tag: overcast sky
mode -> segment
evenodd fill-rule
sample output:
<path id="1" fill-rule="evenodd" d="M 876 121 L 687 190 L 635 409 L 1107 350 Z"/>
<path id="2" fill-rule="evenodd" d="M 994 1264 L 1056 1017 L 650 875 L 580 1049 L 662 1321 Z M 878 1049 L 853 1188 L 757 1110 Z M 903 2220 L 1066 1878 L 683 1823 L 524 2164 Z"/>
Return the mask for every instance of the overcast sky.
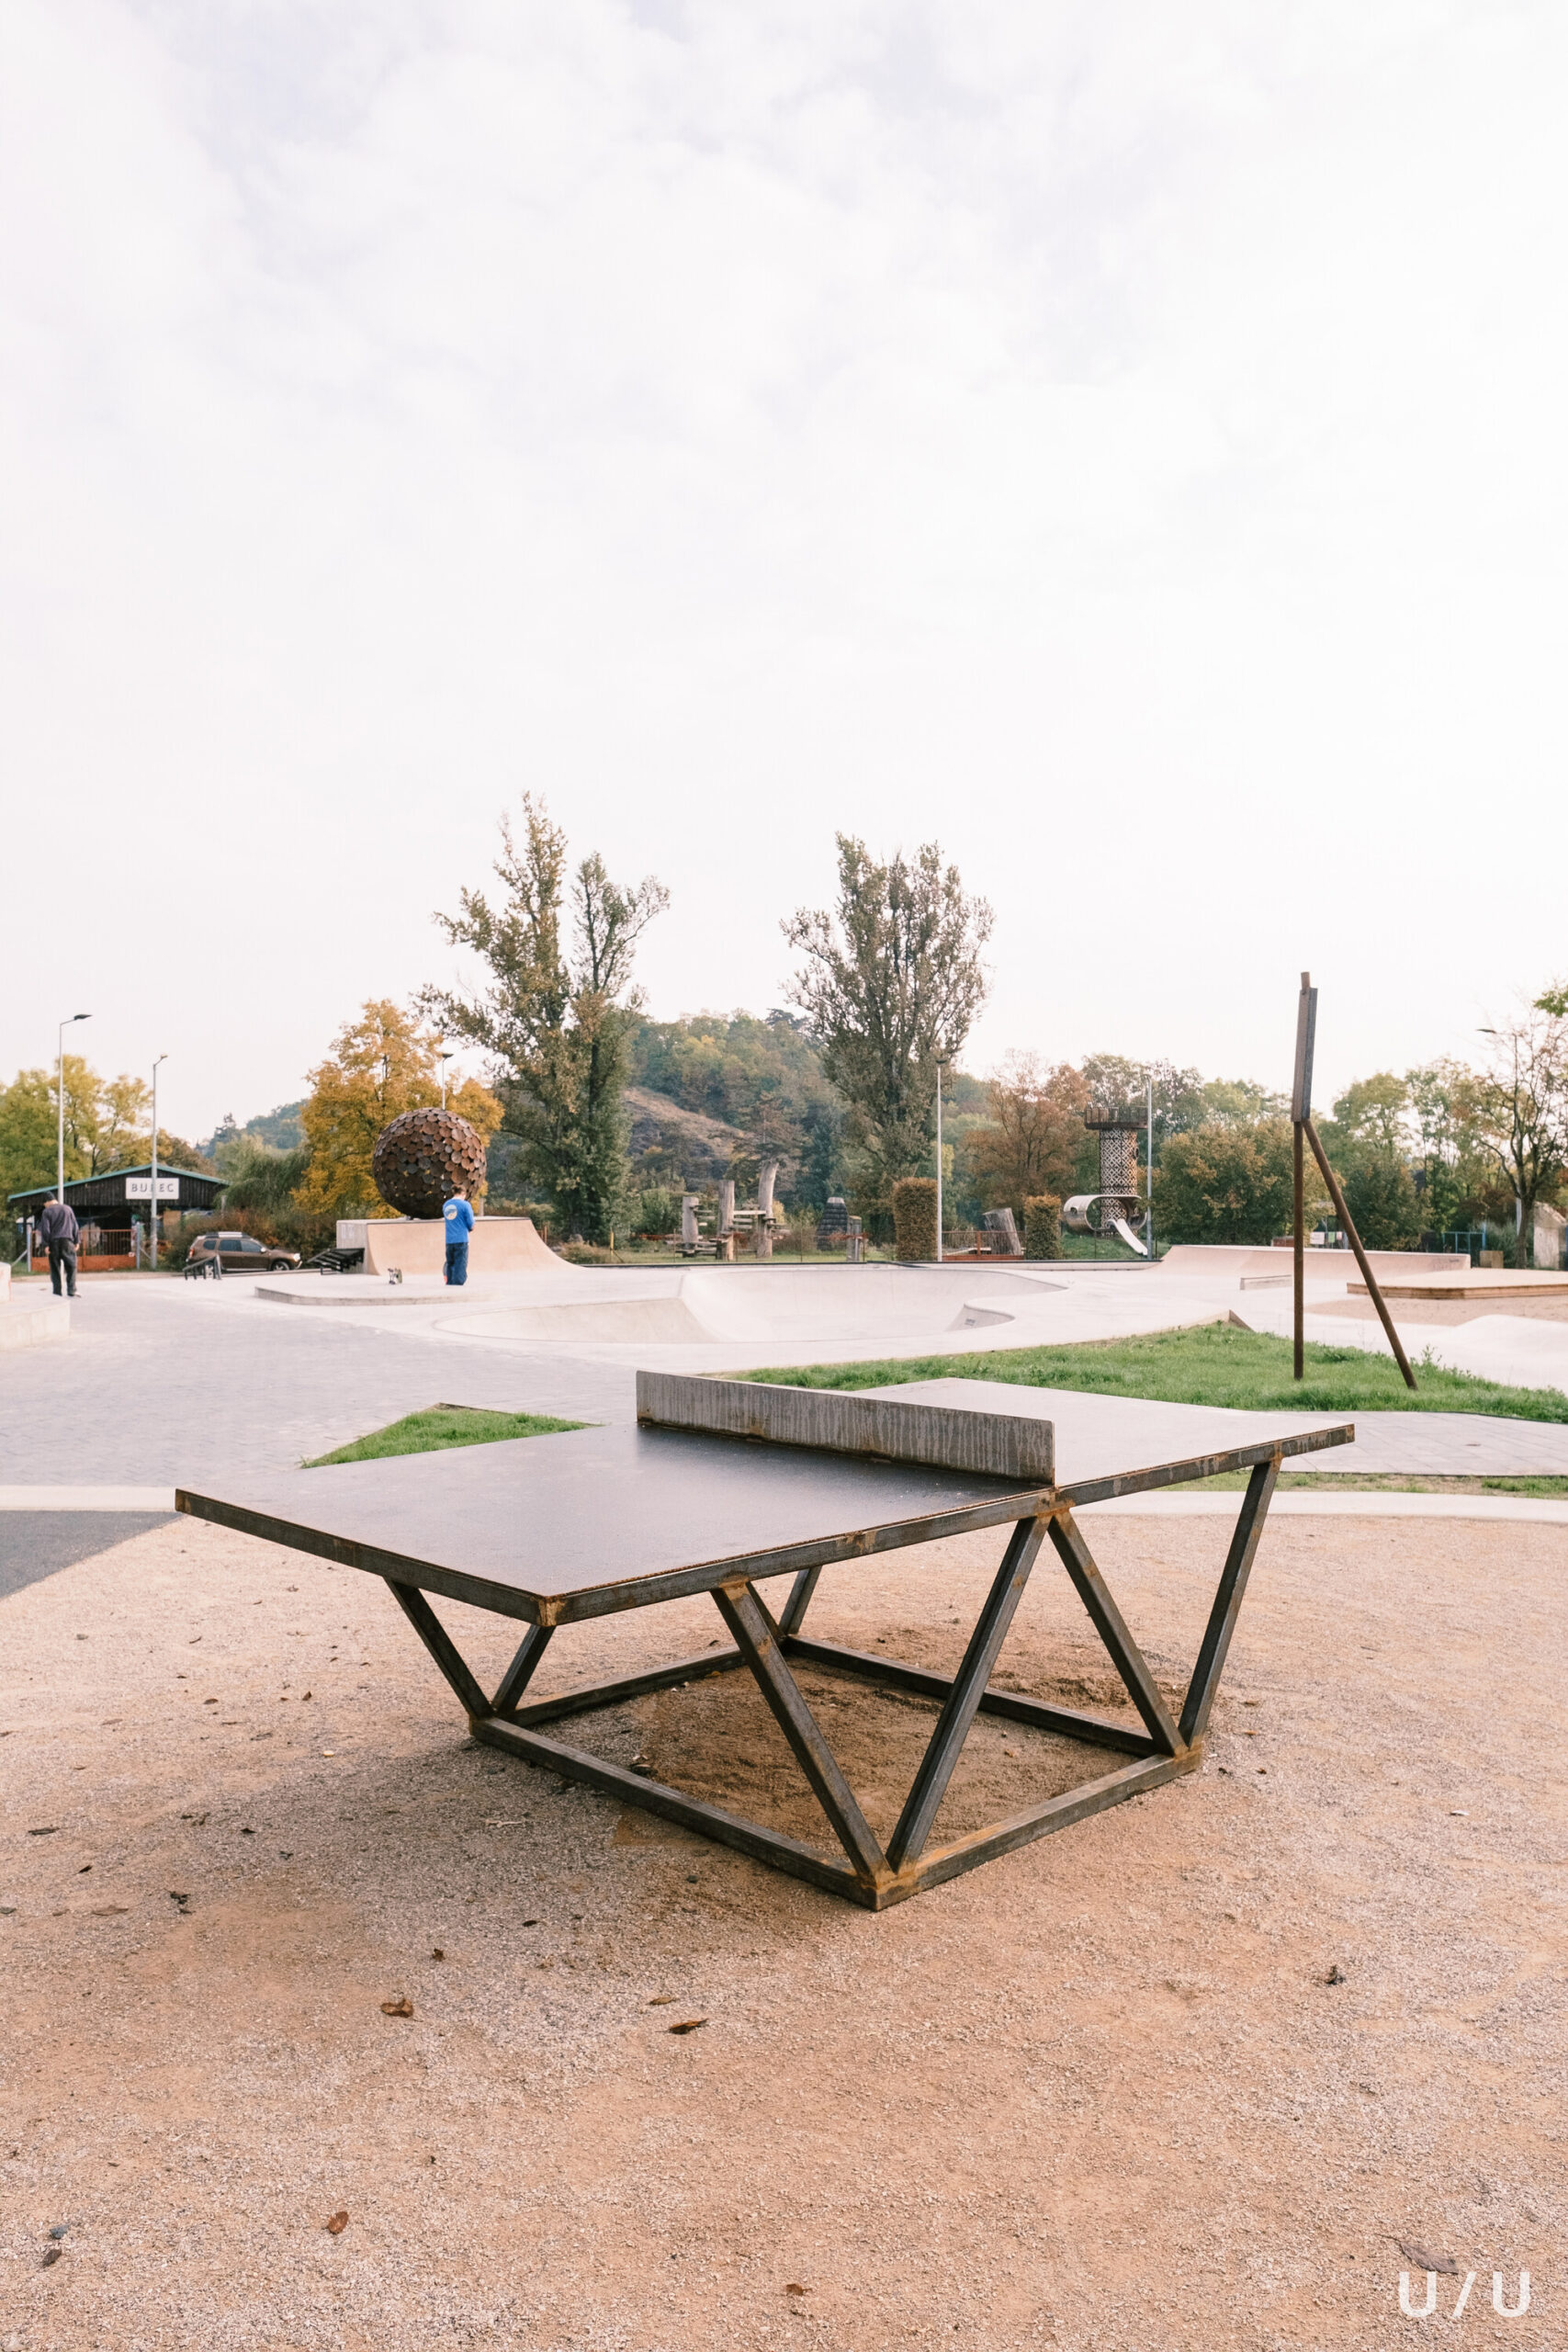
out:
<path id="1" fill-rule="evenodd" d="M 790 965 L 779 917 L 831 897 L 835 828 L 886 851 L 935 838 L 995 908 L 994 992 L 966 1060 L 1111 1049 L 1288 1084 L 1298 970 L 1320 980 L 1319 1098 L 1355 1074 L 1479 1047 L 1475 1026 L 1568 968 L 1562 851 L 1568 16 L 1558 1 L 893 1 L 4 0 L 0 87 L 5 903 L 0 1074 L 51 1059 L 62 1012 L 100 1067 L 141 1069 L 163 1050 L 165 1123 L 192 1136 L 288 1099 L 359 1001 L 460 974 L 430 916 L 486 873 L 497 813 L 527 786 L 621 877 L 657 873 L 672 893 L 640 965 L 654 1014 L 778 1004 Z"/>

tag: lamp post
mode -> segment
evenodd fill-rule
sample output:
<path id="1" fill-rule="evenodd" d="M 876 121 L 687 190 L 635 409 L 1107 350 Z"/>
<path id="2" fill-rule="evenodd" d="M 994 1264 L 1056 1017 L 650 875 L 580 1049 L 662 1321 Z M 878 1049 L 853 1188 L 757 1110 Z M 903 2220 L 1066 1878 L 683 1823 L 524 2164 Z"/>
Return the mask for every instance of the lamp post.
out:
<path id="1" fill-rule="evenodd" d="M 1154 1255 L 1154 1234 L 1152 1204 L 1154 1124 L 1152 1067 L 1145 1069 L 1146 1097 L 1146 1140 L 1145 1152 L 1147 1195 L 1145 1220 L 1145 1242 L 1151 1262 Z"/>
<path id="2" fill-rule="evenodd" d="M 63 1158 L 63 1027 L 93 1017 L 86 1012 L 65 1017 L 59 1024 L 57 1041 L 57 1195 L 62 1204 L 64 1188 Z"/>
<path id="3" fill-rule="evenodd" d="M 939 1059 L 936 1064 L 936 1261 L 940 1265 L 943 1260 L 943 1186 L 942 1106 L 942 1084 L 943 1063 Z"/>
<path id="4" fill-rule="evenodd" d="M 447 1076 L 446 1065 L 455 1056 L 455 1050 L 441 1050 L 438 1057 L 441 1067 L 441 1105 L 444 1111 L 446 1104 Z"/>
<path id="5" fill-rule="evenodd" d="M 1513 1096 L 1511 1108 L 1514 1125 L 1517 1131 L 1518 1120 L 1517 1097 L 1518 1069 L 1518 1040 L 1516 1033 L 1513 1038 Z M 1515 1190 L 1516 1221 L 1516 1261 L 1522 1245 L 1522 1196 L 1516 1182 Z M 1477 1032 L 1495 1038 L 1500 1034 L 1495 1027 L 1483 1025 Z"/>
<path id="6" fill-rule="evenodd" d="M 155 1272 L 157 1265 L 158 1216 L 158 1122 L 157 1106 L 158 1069 L 167 1054 L 157 1057 L 152 1067 L 152 1085 L 150 1223 L 151 1269 Z"/>

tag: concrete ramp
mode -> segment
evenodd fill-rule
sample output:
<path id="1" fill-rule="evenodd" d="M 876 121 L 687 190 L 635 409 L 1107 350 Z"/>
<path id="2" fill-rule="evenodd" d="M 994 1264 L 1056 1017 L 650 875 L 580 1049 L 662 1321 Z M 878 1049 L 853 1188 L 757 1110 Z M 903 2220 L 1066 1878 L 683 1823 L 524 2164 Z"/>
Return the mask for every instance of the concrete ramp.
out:
<path id="1" fill-rule="evenodd" d="M 393 1267 L 408 1274 L 441 1274 L 445 1266 L 446 1232 L 444 1220 L 367 1219 L 353 1228 L 364 1239 L 348 1245 L 365 1247 L 367 1273 L 384 1276 Z M 544 1242 L 529 1217 L 477 1217 L 468 1252 L 468 1275 L 549 1272 L 558 1275 L 573 1272 Z"/>
<path id="2" fill-rule="evenodd" d="M 517 1296 L 486 1311 L 446 1318 L 441 1329 L 476 1339 L 611 1344 L 728 1343 L 791 1350 L 825 1341 L 876 1345 L 940 1339 L 954 1331 L 1006 1324 L 1064 1285 L 1024 1275 L 983 1273 L 967 1268 L 841 1266 L 685 1269 L 638 1296 L 628 1273 L 588 1284 L 595 1295 L 537 1299 Z"/>

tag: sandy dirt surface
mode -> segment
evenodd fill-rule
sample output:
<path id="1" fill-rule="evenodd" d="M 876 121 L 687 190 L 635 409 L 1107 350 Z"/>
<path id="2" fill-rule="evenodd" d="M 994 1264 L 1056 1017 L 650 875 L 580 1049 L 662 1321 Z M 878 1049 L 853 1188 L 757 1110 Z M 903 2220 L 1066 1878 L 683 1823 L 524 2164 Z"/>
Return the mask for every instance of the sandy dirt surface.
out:
<path id="1" fill-rule="evenodd" d="M 1500 1315 L 1560 1323 L 1568 1322 L 1568 1295 L 1516 1296 L 1501 1294 L 1489 1299 L 1389 1299 L 1387 1303 L 1396 1327 L 1441 1326 L 1453 1327 Z M 1370 1297 L 1350 1297 L 1312 1303 L 1309 1314 L 1362 1321 L 1378 1321 L 1376 1309 Z"/>
<path id="2" fill-rule="evenodd" d="M 467 1741 L 466 1727 L 385 1589 L 360 1577 L 194 1522 L 156 1529 L 0 1601 L 0 1939 L 6 1993 L 0 2220 L 0 2344 L 6 2352 L 738 2352 L 784 2346 L 1211 2352 L 1282 2346 L 1380 2352 L 1414 2331 L 1398 2314 L 1398 2274 L 1435 2268 L 1445 2315 L 1473 2269 L 1466 2340 L 1553 2347 L 1568 2340 L 1563 2267 L 1568 1818 L 1559 1735 L 1568 1533 L 1544 1527 L 1293 1520 L 1267 1533 L 1201 1770 L 877 1917 Z M 582 1741 L 801 1831 L 812 1816 L 761 1702 L 734 1676 L 581 1724 Z M 921 1660 L 953 1660 L 1002 1542 L 999 1532 L 826 1574 L 810 1630 Z M 1168 1687 L 1191 1652 L 1225 1537 L 1223 1523 L 1090 1519 L 1095 1551 Z M 1059 1570 L 1041 1566 L 1002 1657 L 1007 1679 L 1077 1703 L 1113 1704 L 1111 1672 Z M 888 1826 L 934 1711 L 815 1676 L 807 1681 L 876 1826 Z M 1104 1755 L 983 1723 L 937 1835 L 1104 1768 Z M 718 1638 L 712 1604 L 695 1600 L 558 1637 L 542 1679 L 553 1688 Z M 471 1656 L 499 1672 L 506 1629 L 446 1608 Z M 1531 2272 L 1529 2315 L 1494 2316 L 1493 2272 L 1510 2303 Z"/>

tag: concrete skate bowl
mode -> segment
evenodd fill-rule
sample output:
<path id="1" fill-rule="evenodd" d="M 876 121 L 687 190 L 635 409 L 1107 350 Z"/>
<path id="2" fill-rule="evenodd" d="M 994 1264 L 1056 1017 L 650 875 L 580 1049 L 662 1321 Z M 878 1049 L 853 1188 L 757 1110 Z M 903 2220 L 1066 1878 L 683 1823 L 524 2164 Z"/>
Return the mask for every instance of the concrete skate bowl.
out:
<path id="1" fill-rule="evenodd" d="M 443 1320 L 441 1329 L 492 1341 L 602 1344 L 778 1344 L 902 1341 L 1006 1324 L 1065 1284 L 1020 1274 L 981 1274 L 959 1269 L 836 1266 L 829 1268 L 695 1269 L 681 1272 L 664 1284 L 629 1290 L 636 1275 L 616 1278 L 594 1297 L 519 1300 Z"/>

